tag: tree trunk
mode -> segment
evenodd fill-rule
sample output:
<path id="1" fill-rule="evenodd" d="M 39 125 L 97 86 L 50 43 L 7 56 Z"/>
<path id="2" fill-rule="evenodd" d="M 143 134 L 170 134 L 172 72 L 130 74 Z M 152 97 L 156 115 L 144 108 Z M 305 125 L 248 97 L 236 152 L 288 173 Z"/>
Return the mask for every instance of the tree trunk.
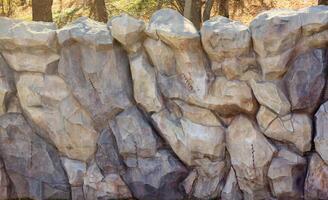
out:
<path id="1" fill-rule="evenodd" d="M 20 6 L 22 6 L 26 5 L 27 1 L 26 3 L 26 0 L 20 0 Z"/>
<path id="2" fill-rule="evenodd" d="M 318 5 L 328 5 L 328 0 L 318 0 Z"/>
<path id="3" fill-rule="evenodd" d="M 33 21 L 40 21 L 51 22 L 53 21 L 52 16 L 52 6 L 53 0 L 32 0 L 32 15 Z"/>
<path id="4" fill-rule="evenodd" d="M 199 31 L 201 24 L 202 21 L 201 16 L 201 0 L 187 0 L 185 1 L 184 12 L 184 16 L 190 20 Z"/>
<path id="5" fill-rule="evenodd" d="M 95 11 L 95 19 L 98 21 L 106 23 L 108 19 L 107 9 L 106 8 L 105 1 L 103 0 L 96 0 L 94 1 Z"/>
<path id="6" fill-rule="evenodd" d="M 229 18 L 229 0 L 219 0 L 218 5 L 219 7 L 218 11 L 220 12 L 218 14 L 225 17 Z"/>
<path id="7" fill-rule="evenodd" d="M 207 0 L 205 6 L 203 13 L 203 21 L 205 21 L 209 19 L 210 17 L 211 11 L 213 6 L 214 0 Z"/>

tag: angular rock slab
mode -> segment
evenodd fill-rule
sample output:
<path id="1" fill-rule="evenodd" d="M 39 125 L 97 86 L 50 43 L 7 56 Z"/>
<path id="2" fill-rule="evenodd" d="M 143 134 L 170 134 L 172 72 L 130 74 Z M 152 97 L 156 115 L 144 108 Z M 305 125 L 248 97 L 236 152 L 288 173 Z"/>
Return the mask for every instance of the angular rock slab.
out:
<path id="1" fill-rule="evenodd" d="M 153 114 L 152 117 L 158 130 L 159 130 L 161 135 L 169 144 L 178 157 L 187 165 L 195 168 L 184 181 L 184 186 L 186 191 L 189 195 L 199 199 L 206 199 L 218 197 L 223 187 L 223 181 L 227 171 L 227 165 L 225 159 L 225 136 L 224 129 L 219 120 L 208 110 L 194 106 L 189 105 L 181 101 L 176 100 L 175 104 L 169 105 L 171 110 L 162 110 L 161 112 Z M 199 119 L 203 117 L 200 121 Z"/>
<path id="2" fill-rule="evenodd" d="M 59 56 L 57 52 L 57 44 L 56 31 L 57 27 L 54 23 L 38 22 L 29 22 L 1 17 L 0 20 L 0 49 L 4 57 L 10 66 L 12 68 L 17 71 L 46 72 L 55 62 L 59 60 Z"/>
<path id="3" fill-rule="evenodd" d="M 110 125 L 115 137 L 119 153 L 122 156 L 125 163 L 128 167 L 136 167 L 138 164 L 138 160 L 140 156 L 145 158 L 155 156 L 157 149 L 157 141 L 155 137 L 155 134 L 151 127 L 144 118 L 140 111 L 135 107 L 131 107 L 120 114 L 115 117 L 115 118 Z"/>
<path id="4" fill-rule="evenodd" d="M 283 149 L 278 152 L 277 157 L 273 158 L 268 171 L 268 175 L 270 186 L 273 196 L 279 199 L 301 199 L 303 196 L 303 190 L 306 170 L 307 164 L 306 159 L 288 150 Z"/>
<path id="5" fill-rule="evenodd" d="M 13 187 L 14 193 L 18 196 L 12 196 L 12 198 L 22 198 L 27 197 L 35 199 L 62 198 L 67 199 L 70 193 L 69 188 L 69 183 L 57 152 L 52 146 L 48 144 L 38 136 L 34 132 L 25 120 L 21 114 L 7 114 L 0 117 L 0 140 L 1 144 L 0 146 L 1 156 L 4 160 L 6 171 L 8 174 Z"/>
<path id="6" fill-rule="evenodd" d="M 199 34 L 197 30 L 192 23 L 192 22 L 182 16 L 178 11 L 171 9 L 162 9 L 155 12 L 150 19 L 149 24 L 145 31 L 147 35 L 154 39 L 160 39 L 169 45 L 177 49 L 190 49 L 196 46 L 199 46 L 200 38 Z"/>
<path id="7" fill-rule="evenodd" d="M 328 179 L 327 180 L 328 174 L 328 168 L 327 164 L 323 161 L 317 153 L 315 153 L 311 156 L 309 164 L 306 178 L 305 182 L 304 191 L 305 199 L 310 200 L 318 199 L 322 200 L 328 198 L 328 186 L 327 188 L 328 182 L 327 183 Z"/>
<path id="8" fill-rule="evenodd" d="M 248 68 L 256 65 L 255 60 L 255 56 L 252 50 L 252 46 L 251 33 L 248 27 L 239 22 L 231 20 L 225 17 L 217 16 L 203 23 L 201 30 L 201 38 L 204 50 L 208 55 L 211 61 L 211 67 L 215 74 L 219 75 L 223 73 L 228 79 L 232 79 L 240 77 Z"/>
<path id="9" fill-rule="evenodd" d="M 22 73 L 19 77 L 16 84 L 19 99 L 24 112 L 33 123 L 42 136 L 57 147 L 59 151 L 68 157 L 74 159 L 85 161 L 96 151 L 96 143 L 98 135 L 96 131 L 94 130 L 92 120 L 89 115 L 71 95 L 64 81 L 57 76 L 26 73 Z"/>
<path id="10" fill-rule="evenodd" d="M 142 46 L 142 43 L 144 35 L 143 30 L 145 29 L 145 25 L 143 21 L 135 19 L 127 15 L 120 15 L 122 16 L 115 17 L 110 21 L 111 26 L 111 30 L 114 38 L 120 42 L 127 51 L 129 56 L 130 68 L 133 84 L 133 90 L 135 101 L 148 112 L 158 112 L 162 107 L 162 100 L 157 86 L 155 72 L 154 68 L 150 64 L 146 53 Z"/>
<path id="11" fill-rule="evenodd" d="M 130 55 L 129 57 L 130 63 L 130 67 L 133 83 L 134 99 L 135 97 L 136 102 L 148 112 L 157 112 L 161 110 L 163 106 L 163 101 L 159 90 L 157 86 L 155 71 L 153 67 L 150 64 L 144 51 L 136 55 Z"/>
<path id="12" fill-rule="evenodd" d="M 136 19 L 126 14 L 122 14 L 122 15 L 112 18 L 109 24 L 110 29 L 113 36 L 113 37 L 121 43 L 129 53 L 133 53 L 138 51 L 141 47 L 141 42 L 144 36 L 143 32 L 145 28 L 145 23 L 141 20 Z"/>
<path id="13" fill-rule="evenodd" d="M 126 172 L 123 176 L 125 182 L 129 187 L 135 198 L 141 199 L 145 199 L 174 200 L 183 199 L 185 195 L 183 190 L 179 186 L 186 177 L 188 173 L 186 169 L 176 157 L 174 157 L 172 153 L 166 150 L 158 150 L 155 155 L 155 156 L 147 158 L 140 157 L 138 160 L 138 164 L 136 167 L 132 167 L 128 168 Z"/>
<path id="14" fill-rule="evenodd" d="M 302 110 L 306 109 L 311 112 L 315 109 L 321 96 L 323 89 L 325 85 L 326 69 L 327 62 L 326 61 L 326 51 L 323 49 L 314 49 L 298 56 L 290 67 L 284 78 L 287 89 L 288 92 L 292 110 Z"/>
<path id="15" fill-rule="evenodd" d="M 119 153 L 123 158 L 124 163 L 126 164 L 127 168 L 123 176 L 124 181 L 129 187 L 134 197 L 141 199 L 180 199 L 184 197 L 184 193 L 178 186 L 187 175 L 187 171 L 180 161 L 174 157 L 172 153 L 166 150 L 158 150 L 159 141 L 151 127 L 136 107 L 130 107 L 130 108 L 121 113 L 112 121 L 110 125 L 115 137 Z"/>
<path id="16" fill-rule="evenodd" d="M 328 20 L 327 16 L 328 10 L 326 6 L 312 6 L 314 7 L 305 8 L 298 11 L 283 9 L 276 9 L 264 12 L 260 14 L 251 22 L 250 27 L 252 35 L 254 50 L 258 55 L 257 59 L 261 66 L 263 74 L 266 79 L 280 79 L 288 69 L 287 63 L 292 58 L 294 51 L 299 52 L 304 52 L 311 48 L 324 48 L 328 41 L 327 33 L 327 25 Z"/>
<path id="17" fill-rule="evenodd" d="M 64 157 L 61 158 L 61 159 L 63 166 L 64 167 L 69 180 L 69 182 L 72 187 L 76 187 L 84 185 L 83 184 L 83 179 L 86 173 L 86 163 L 80 161 L 74 160 Z"/>
<path id="18" fill-rule="evenodd" d="M 242 200 L 243 198 L 242 194 L 239 187 L 234 169 L 232 168 L 231 167 L 228 175 L 226 179 L 226 182 L 223 189 L 221 193 L 221 199 L 224 200 Z"/>
<path id="19" fill-rule="evenodd" d="M 172 113 L 167 110 L 162 111 L 152 115 L 155 125 L 160 131 L 162 137 L 169 143 L 173 150 L 181 160 L 189 166 L 196 165 L 195 160 L 205 158 L 205 155 L 208 156 L 214 160 L 220 160 L 224 159 L 225 139 L 224 129 L 220 124 L 216 126 L 206 126 L 199 124 L 193 122 L 186 118 L 182 118 L 180 119 Z"/>
<path id="20" fill-rule="evenodd" d="M 275 112 L 280 115 L 285 115 L 289 113 L 291 105 L 288 99 L 282 90 L 276 83 L 270 82 L 257 82 L 251 79 L 250 83 L 251 87 L 256 98 L 258 102 L 262 105 L 266 106 L 271 109 Z"/>
<path id="21" fill-rule="evenodd" d="M 262 133 L 258 131 L 252 121 L 243 115 L 238 115 L 232 122 L 228 128 L 226 138 L 227 148 L 231 158 L 231 163 L 236 172 L 237 177 L 240 188 L 243 191 L 245 199 L 264 199 L 270 197 L 270 192 L 267 190 L 268 184 L 266 177 L 268 167 L 273 156 L 276 152 L 276 148 L 266 139 Z"/>
<path id="22" fill-rule="evenodd" d="M 314 140 L 316 152 L 318 152 L 318 153 L 325 162 L 328 163 L 328 101 L 321 105 L 319 109 L 315 115 L 316 133 Z"/>
<path id="23" fill-rule="evenodd" d="M 128 188 L 119 175 L 115 173 L 105 175 L 105 176 L 102 174 L 97 164 L 93 163 L 88 167 L 86 174 L 84 178 L 84 183 L 83 187 L 84 195 L 86 200 L 99 199 L 127 199 L 132 197 L 130 192 Z"/>
<path id="24" fill-rule="evenodd" d="M 279 141 L 293 144 L 301 153 L 304 153 L 311 150 L 312 136 L 312 121 L 310 117 L 306 114 L 298 113 L 293 113 L 286 115 L 282 117 L 277 116 L 274 112 L 262 105 L 256 117 L 259 125 L 264 134 L 268 137 Z"/>
<path id="25" fill-rule="evenodd" d="M 100 130 L 118 113 L 130 106 L 132 97 L 131 93 L 132 89 L 129 73 L 128 60 L 122 48 L 113 41 L 111 34 L 106 25 L 83 17 L 75 21 L 71 24 L 57 31 L 59 42 L 62 46 L 61 53 L 61 57 L 58 68 L 58 72 L 65 81 L 73 94 L 86 110 L 90 112 L 95 123 L 96 128 Z"/>

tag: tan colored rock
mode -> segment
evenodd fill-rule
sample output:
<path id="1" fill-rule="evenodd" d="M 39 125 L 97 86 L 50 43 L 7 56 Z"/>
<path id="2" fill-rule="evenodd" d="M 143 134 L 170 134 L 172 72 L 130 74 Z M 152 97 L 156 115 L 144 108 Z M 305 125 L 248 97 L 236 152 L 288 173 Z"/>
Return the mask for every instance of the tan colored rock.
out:
<path id="1" fill-rule="evenodd" d="M 131 198 L 132 196 L 128 188 L 121 178 L 118 174 L 109 174 L 105 176 L 103 176 L 98 166 L 94 163 L 92 163 L 88 168 L 86 175 L 84 178 L 84 192 L 87 200 L 98 199 L 98 198 L 115 199 L 122 199 Z M 91 191 L 89 191 L 89 188 L 91 188 Z"/>
<path id="2" fill-rule="evenodd" d="M 319 109 L 316 113 L 315 116 L 316 134 L 314 140 L 316 152 L 318 152 L 318 153 L 325 162 L 326 163 L 328 163 L 328 101 L 325 102 L 325 103 L 321 105 Z"/>
<path id="3" fill-rule="evenodd" d="M 148 38 L 144 41 L 143 46 L 144 46 L 146 51 L 149 56 L 151 61 L 158 72 L 165 75 L 170 76 L 175 74 L 176 72 L 176 62 L 173 50 L 170 47 L 160 40 L 156 40 L 149 38 Z"/>
<path id="4" fill-rule="evenodd" d="M 61 58 L 58 67 L 58 71 L 60 75 L 65 81 L 75 97 L 79 102 L 90 114 L 95 123 L 95 128 L 99 131 L 108 126 L 108 120 L 112 119 L 115 115 L 132 105 L 132 90 L 131 79 L 129 69 L 128 59 L 124 50 L 117 43 L 113 43 L 113 39 L 105 24 L 91 20 L 85 17 L 81 17 L 72 23 L 57 31 L 59 42 L 62 46 L 61 53 Z"/>
<path id="5" fill-rule="evenodd" d="M 194 160 L 204 158 L 205 155 L 211 158 L 216 159 L 220 159 L 224 158 L 225 141 L 224 130 L 221 125 L 219 126 L 206 126 L 195 123 L 185 118 L 176 118 L 175 114 L 170 114 L 166 109 L 160 112 L 152 115 L 153 121 L 154 119 L 156 125 L 161 132 L 162 137 L 167 141 L 178 156 L 182 161 L 189 165 L 195 165 Z"/>
<path id="6" fill-rule="evenodd" d="M 273 158 L 268 171 L 268 176 L 271 190 L 274 196 L 279 199 L 301 199 L 303 196 L 303 189 L 305 177 L 306 169 L 306 159 L 288 150 L 283 149 L 278 152 L 277 157 Z"/>
<path id="7" fill-rule="evenodd" d="M 120 155 L 123 157 L 124 161 L 128 167 L 137 167 L 139 157 L 146 157 L 144 158 L 153 157 L 156 153 L 157 147 L 157 143 L 154 132 L 150 126 L 136 107 L 131 107 L 115 117 L 115 119 L 110 124 L 112 130 L 113 130 Z"/>
<path id="8" fill-rule="evenodd" d="M 129 55 L 130 63 L 130 67 L 133 83 L 134 97 L 137 103 L 141 105 L 147 112 L 159 112 L 162 108 L 162 101 L 159 90 L 158 90 L 156 81 L 155 72 L 154 68 L 150 64 L 147 58 L 147 55 L 143 52 L 136 55 Z"/>
<path id="9" fill-rule="evenodd" d="M 233 121 L 228 128 L 226 137 L 227 146 L 231 159 L 231 163 L 236 172 L 237 177 L 240 188 L 243 191 L 245 199 L 265 199 L 270 197 L 269 191 L 267 190 L 268 184 L 266 177 L 269 164 L 273 156 L 276 152 L 276 148 L 266 139 L 262 133 L 258 131 L 253 122 L 245 116 L 239 115 Z"/>
<path id="10" fill-rule="evenodd" d="M 326 25 L 328 20 L 327 15 L 328 10 L 326 6 L 312 6 L 314 7 L 305 8 L 298 11 L 285 9 L 276 9 L 264 12 L 259 15 L 251 22 L 250 26 L 254 46 L 254 50 L 259 56 L 257 60 L 261 64 L 263 74 L 266 79 L 279 79 L 288 69 L 287 63 L 292 57 L 295 52 L 304 52 L 311 48 L 323 48 L 328 42 L 327 29 Z"/>
<path id="11" fill-rule="evenodd" d="M 263 106 L 262 105 L 256 117 L 259 125 L 261 129 L 266 136 L 279 141 L 284 142 L 291 143 L 302 153 L 311 150 L 312 132 L 312 121 L 310 117 L 306 114 L 294 113 L 286 115 L 282 117 L 278 116 L 269 109 Z"/>
<path id="12" fill-rule="evenodd" d="M 179 108 L 182 116 L 187 119 L 194 123 L 200 124 L 204 126 L 222 126 L 220 121 L 219 120 L 210 110 L 195 106 L 193 106 L 180 100 L 174 100 L 174 102 Z"/>
<path id="13" fill-rule="evenodd" d="M 182 16 L 178 11 L 171 9 L 162 9 L 155 12 L 150 19 L 149 24 L 145 31 L 147 35 L 154 39 L 160 39 L 171 46 L 178 49 L 191 49 L 194 47 L 199 45 L 200 40 L 200 36 L 197 30 L 192 23 L 192 22 Z"/>
<path id="14" fill-rule="evenodd" d="M 58 41 L 60 45 L 65 46 L 72 42 L 82 43 L 90 46 L 94 46 L 98 48 L 98 49 L 105 48 L 112 45 L 113 41 L 112 37 L 106 25 L 100 22 L 95 21 L 86 17 L 80 17 L 68 25 L 58 30 L 57 29 L 57 33 Z"/>
<path id="15" fill-rule="evenodd" d="M 297 40 L 300 36 L 301 32 L 301 20 L 299 15 L 296 11 L 285 9 L 276 9 L 260 13 L 251 23 L 250 27 L 252 35 L 254 50 L 258 55 L 257 59 L 261 66 L 263 74 L 266 79 L 277 79 L 281 77 L 287 70 L 287 64 L 296 45 Z"/>
<path id="16" fill-rule="evenodd" d="M 233 79 L 242 76 L 243 74 L 248 68 L 256 65 L 255 60 L 255 56 L 252 50 L 252 43 L 251 34 L 249 28 L 238 21 L 234 21 L 227 18 L 221 16 L 217 16 L 212 18 L 204 23 L 201 29 L 201 36 L 203 47 L 207 54 L 208 54 L 211 61 L 211 67 L 215 74 L 219 76 L 222 72 L 228 79 Z"/>
<path id="17" fill-rule="evenodd" d="M 227 172 L 227 165 L 225 159 L 225 134 L 222 125 L 217 121 L 213 121 L 212 125 L 207 124 L 207 125 L 194 122 L 195 118 L 190 117 L 191 111 L 195 115 L 207 117 L 209 124 L 214 117 L 213 114 L 206 113 L 203 109 L 189 105 L 187 106 L 182 103 L 177 101 L 177 105 L 180 106 L 181 112 L 177 117 L 177 112 L 170 112 L 166 109 L 152 115 L 155 125 L 160 132 L 161 135 L 169 144 L 178 157 L 187 165 L 195 167 L 195 171 L 190 173 L 186 180 L 184 182 L 184 186 L 188 194 L 199 199 L 206 199 L 218 197 L 223 187 L 223 182 L 225 175 Z M 202 121 L 206 121 L 204 118 Z"/>
<path id="18" fill-rule="evenodd" d="M 17 71 L 46 72 L 48 67 L 51 67 L 52 63 L 53 63 L 59 60 L 59 56 L 57 53 L 57 49 L 56 26 L 54 23 L 38 22 L 28 22 L 20 20 L 1 17 L 0 20 L 0 28 L 1 26 L 0 35 L 0 49 L 2 52 L 2 54 L 8 63 L 10 67 Z"/>
<path id="19" fill-rule="evenodd" d="M 193 180 L 193 182 L 192 193 L 191 190 L 188 194 L 199 199 L 212 199 L 220 196 L 221 191 L 224 185 L 224 178 L 225 178 L 228 171 L 228 169 L 227 165 L 225 161 L 210 161 L 210 160 L 205 158 L 205 159 L 196 160 L 197 164 L 196 168 L 197 176 L 195 180 Z"/>
<path id="20" fill-rule="evenodd" d="M 51 75 L 47 75 L 24 73 L 19 76 L 16 84 L 19 97 L 23 111 L 29 118 L 41 131 L 43 137 L 46 138 L 57 147 L 59 151 L 68 157 L 74 159 L 85 161 L 95 152 L 96 148 L 97 132 L 93 129 L 92 120 L 89 115 L 72 96 L 69 92 L 67 86 L 63 80 L 57 76 Z"/>
<path id="21" fill-rule="evenodd" d="M 279 87 L 277 84 L 270 82 L 257 82 L 251 79 L 250 84 L 252 89 L 255 96 L 257 100 L 260 104 L 268 107 L 281 116 L 288 114 L 290 112 L 291 106 L 288 99 L 281 89 Z"/>
<path id="22" fill-rule="evenodd" d="M 226 179 L 226 182 L 223 189 L 221 193 L 221 199 L 224 200 L 242 200 L 243 198 L 242 194 L 239 188 L 235 172 L 233 168 L 231 167 L 228 175 Z"/>
<path id="23" fill-rule="evenodd" d="M 304 191 L 304 195 L 306 200 L 313 200 L 318 199 L 323 200 L 328 198 L 328 186 L 327 188 L 328 182 L 327 183 L 328 179 L 327 180 L 328 174 L 328 167 L 325 163 L 316 152 L 311 157 L 309 162 L 307 174 L 305 182 Z"/>
<path id="24" fill-rule="evenodd" d="M 143 38 L 143 32 L 145 28 L 145 23 L 141 20 L 136 19 L 126 14 L 122 14 L 122 15 L 112 18 L 110 22 L 110 28 L 112 36 L 122 44 L 129 53 L 138 51 L 141 47 L 141 42 Z"/>

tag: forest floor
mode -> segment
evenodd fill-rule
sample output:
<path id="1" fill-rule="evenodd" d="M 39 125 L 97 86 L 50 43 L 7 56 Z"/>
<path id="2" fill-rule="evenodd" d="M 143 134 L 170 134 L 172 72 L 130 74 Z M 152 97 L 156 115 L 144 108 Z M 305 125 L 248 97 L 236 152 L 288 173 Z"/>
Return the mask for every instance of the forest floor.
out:
<path id="1" fill-rule="evenodd" d="M 252 19 L 257 15 L 263 11 L 278 8 L 297 9 L 310 6 L 317 5 L 317 0 L 230 0 L 229 10 L 230 18 L 243 22 L 245 24 L 249 24 Z M 62 26 L 77 18 L 81 16 L 89 16 L 89 9 L 83 5 L 84 0 L 54 0 L 53 6 L 52 8 L 54 21 L 60 26 Z M 109 17 L 117 15 L 120 13 L 125 12 L 136 17 L 142 18 L 145 20 L 149 19 L 152 13 L 156 11 L 156 1 L 147 1 L 147 5 L 143 5 L 136 8 L 135 9 L 133 4 L 137 0 L 110 0 L 111 3 L 107 3 L 107 8 Z M 24 6 L 20 6 L 16 7 L 12 16 L 10 17 L 17 18 L 27 20 L 31 20 L 32 12 L 31 6 L 28 5 Z"/>

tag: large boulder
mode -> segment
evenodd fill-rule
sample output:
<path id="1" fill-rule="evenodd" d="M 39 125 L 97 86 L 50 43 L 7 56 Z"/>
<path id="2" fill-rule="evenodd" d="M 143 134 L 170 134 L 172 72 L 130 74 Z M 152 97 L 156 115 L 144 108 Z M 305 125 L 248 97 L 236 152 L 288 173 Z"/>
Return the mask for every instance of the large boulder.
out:
<path id="1" fill-rule="evenodd" d="M 327 31 L 327 25 L 328 20 L 327 16 L 328 10 L 327 6 L 316 6 L 303 9 L 298 11 L 286 9 L 276 9 L 264 12 L 260 14 L 251 22 L 250 27 L 252 35 L 254 50 L 258 55 L 257 60 L 261 66 L 263 74 L 266 79 L 280 79 L 288 69 L 288 63 L 293 56 L 312 48 L 321 48 L 326 46 L 328 42 Z"/>
<path id="2" fill-rule="evenodd" d="M 254 80 L 251 80 L 250 83 L 251 87 L 256 98 L 258 102 L 262 105 L 266 106 L 271 109 L 279 115 L 285 115 L 289 113 L 291 105 L 288 99 L 281 88 L 280 89 L 279 85 L 273 82 L 261 82 L 263 81 L 258 82 Z"/>
<path id="3" fill-rule="evenodd" d="M 312 136 L 312 121 L 310 117 L 306 114 L 298 113 L 294 113 L 290 114 L 280 117 L 273 112 L 265 106 L 261 106 L 261 107 L 256 117 L 259 125 L 264 134 L 268 137 L 282 142 L 289 143 L 293 144 L 299 152 L 304 153 L 311 150 Z"/>
<path id="4" fill-rule="evenodd" d="M 175 100 L 177 101 L 169 105 L 170 110 L 163 110 L 160 112 L 152 115 L 155 125 L 160 132 L 161 136 L 166 140 L 180 159 L 189 166 L 194 167 L 194 171 L 192 171 L 184 182 L 184 186 L 187 193 L 192 196 L 199 199 L 206 199 L 218 197 L 223 187 L 224 182 L 224 178 L 228 170 L 225 158 L 225 133 L 224 128 L 214 114 L 203 108 L 189 105 L 184 102 Z"/>
<path id="5" fill-rule="evenodd" d="M 59 59 L 59 56 L 57 52 L 57 44 L 56 31 L 57 27 L 54 23 L 40 22 L 28 22 L 20 20 L 1 17 L 0 20 L 0 50 L 2 54 L 10 66 L 12 68 L 17 71 L 46 72 L 54 66 Z"/>
<path id="6" fill-rule="evenodd" d="M 179 49 L 187 49 L 191 50 L 195 47 L 200 47 L 200 37 L 199 33 L 191 21 L 181 15 L 178 11 L 171 9 L 162 9 L 155 12 L 150 19 L 149 24 L 145 31 L 148 36 L 154 39 L 159 39 L 163 41 L 174 48 Z"/>
<path id="7" fill-rule="evenodd" d="M 111 32 L 112 36 L 122 44 L 127 51 L 127 52 L 132 53 L 136 52 L 140 49 L 142 45 L 142 41 L 144 36 L 143 32 L 145 28 L 145 23 L 141 20 L 136 19 L 126 14 L 122 14 L 122 15 L 114 17 L 109 23 L 109 25 Z"/>
<path id="8" fill-rule="evenodd" d="M 317 153 L 313 153 L 311 157 L 309 163 L 306 179 L 305 181 L 304 192 L 305 199 L 309 200 L 313 200 L 318 199 L 323 200 L 328 198 L 328 178 L 327 180 L 328 174 L 328 166 L 321 158 Z"/>
<path id="9" fill-rule="evenodd" d="M 227 149 L 231 158 L 231 163 L 236 172 L 237 177 L 240 188 L 243 192 L 245 199 L 267 199 L 270 197 L 270 193 L 267 189 L 268 185 L 267 178 L 267 171 L 272 158 L 276 152 L 276 148 L 272 145 L 258 129 L 252 121 L 243 115 L 238 115 L 232 122 L 228 128 L 226 137 Z"/>
<path id="10" fill-rule="evenodd" d="M 120 42 L 126 50 L 127 50 L 130 64 L 130 68 L 133 84 L 133 90 L 134 98 L 138 104 L 142 107 L 148 112 L 158 112 L 162 107 L 162 101 L 159 90 L 158 90 L 156 81 L 155 70 L 151 65 L 149 61 L 145 50 L 142 45 L 144 33 L 145 25 L 143 21 L 135 19 L 127 15 L 121 15 L 112 19 L 110 23 L 112 33 L 114 38 Z"/>
<path id="11" fill-rule="evenodd" d="M 323 160 L 328 164 L 328 101 L 321 105 L 315 116 L 316 134 L 314 139 L 315 147 L 316 150 Z"/>
<path id="12" fill-rule="evenodd" d="M 131 93 L 132 87 L 129 74 L 128 60 L 122 48 L 113 41 L 111 34 L 106 25 L 83 17 L 57 31 L 59 42 L 62 46 L 61 53 L 61 57 L 58 68 L 59 75 L 63 78 L 76 98 L 87 111 L 91 113 L 91 116 L 95 123 L 95 129 L 100 130 L 106 126 L 109 120 L 113 118 L 118 113 L 130 106 L 132 97 Z"/>
<path id="13" fill-rule="evenodd" d="M 252 42 L 251 33 L 248 27 L 237 21 L 234 21 L 227 18 L 221 16 L 217 16 L 212 18 L 204 23 L 201 29 L 201 38 L 204 49 L 208 55 L 211 61 L 211 67 L 217 76 L 218 75 L 224 74 L 228 79 L 239 78 L 248 68 L 255 67 L 255 55 L 252 50 Z"/>
<path id="14" fill-rule="evenodd" d="M 7 114 L 0 117 L 0 150 L 5 166 L 6 171 L 12 184 L 12 189 L 16 195 L 10 198 L 29 198 L 41 200 L 42 199 L 68 199 L 70 194 L 69 183 L 62 165 L 57 151 L 37 135 L 35 133 L 25 120 L 23 116 L 19 114 Z"/>
<path id="15" fill-rule="evenodd" d="M 306 159 L 288 150 L 283 149 L 278 152 L 277 157 L 273 158 L 268 171 L 268 175 L 270 186 L 273 196 L 279 199 L 301 199 L 303 196 L 303 190 L 306 171 L 306 165 L 307 167 Z"/>
<path id="16" fill-rule="evenodd" d="M 56 146 L 60 152 L 70 158 L 85 161 L 95 153 L 98 134 L 94 129 L 92 120 L 88 112 L 86 112 L 70 93 L 64 80 L 54 75 L 45 75 L 34 73 L 22 73 L 18 78 L 16 85 L 17 85 L 17 90 L 21 105 L 28 119 L 33 122 L 34 126 L 40 133 L 45 138 Z"/>
<path id="17" fill-rule="evenodd" d="M 117 115 L 110 125 L 115 137 L 119 153 L 123 160 L 127 168 L 123 176 L 123 178 L 126 183 L 135 197 L 141 199 L 180 199 L 184 197 L 184 193 L 178 186 L 187 175 L 187 171 L 180 161 L 174 157 L 170 151 L 158 149 L 159 145 L 159 138 L 157 138 L 155 133 L 141 113 L 136 107 L 132 107 Z"/>
<path id="18" fill-rule="evenodd" d="M 287 89 L 288 92 L 292 110 L 303 110 L 307 109 L 311 112 L 316 108 L 321 96 L 323 89 L 325 85 L 326 65 L 327 65 L 326 58 L 326 51 L 323 49 L 314 49 L 300 55 L 295 59 L 287 73 L 284 78 Z"/>

